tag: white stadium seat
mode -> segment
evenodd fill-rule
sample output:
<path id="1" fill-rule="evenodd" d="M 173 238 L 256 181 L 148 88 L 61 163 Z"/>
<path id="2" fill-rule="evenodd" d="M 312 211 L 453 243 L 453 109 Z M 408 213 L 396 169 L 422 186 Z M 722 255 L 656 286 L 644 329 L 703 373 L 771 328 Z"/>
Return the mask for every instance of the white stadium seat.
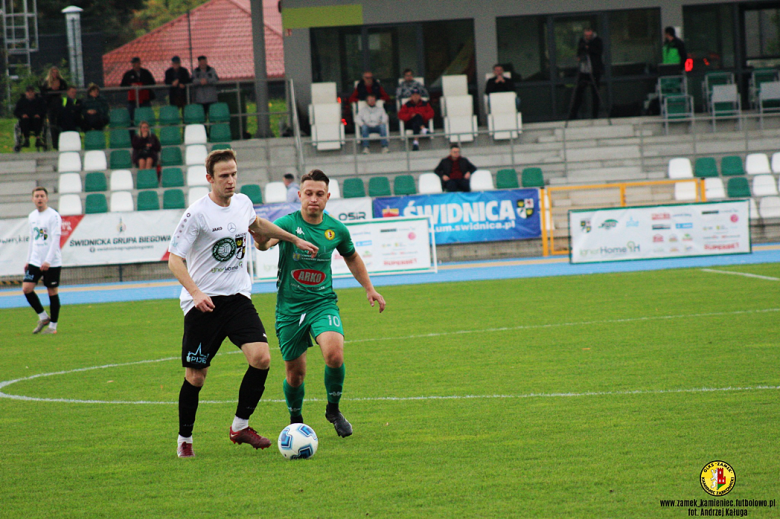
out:
<path id="1" fill-rule="evenodd" d="M 81 141 L 80 134 L 76 131 L 68 131 L 60 133 L 59 137 L 58 150 L 61 152 L 77 151 L 77 152 L 81 150 Z"/>
<path id="2" fill-rule="evenodd" d="M 339 103 L 330 103 L 313 105 L 313 123 L 311 127 L 311 135 L 312 143 L 319 151 L 326 150 L 336 150 L 341 149 L 345 139 L 345 129 L 342 123 L 341 106 Z"/>
<path id="3" fill-rule="evenodd" d="M 778 195 L 778 188 L 774 177 L 771 175 L 761 174 L 763 175 L 757 175 L 753 178 L 752 187 L 752 194 L 756 197 L 760 197 Z"/>
<path id="4" fill-rule="evenodd" d="M 759 213 L 762 218 L 780 218 L 780 197 L 776 196 L 769 196 L 760 199 L 759 209 Z"/>
<path id="5" fill-rule="evenodd" d="M 727 198 L 722 178 L 707 178 L 704 180 L 705 188 L 705 195 L 707 200 L 718 200 Z"/>
<path id="6" fill-rule="evenodd" d="M 58 193 L 78 193 L 82 192 L 82 180 L 79 173 L 64 173 L 59 175 L 58 188 Z"/>
<path id="7" fill-rule="evenodd" d="M 518 95 L 514 92 L 502 92 L 490 94 L 488 105 L 488 128 L 493 139 L 498 140 L 504 139 L 517 138 L 519 133 L 522 132 L 522 115 L 517 110 L 516 100 Z"/>
<path id="8" fill-rule="evenodd" d="M 328 104 L 337 102 L 337 84 L 334 82 L 324 82 L 320 83 L 311 83 L 311 104 Z"/>
<path id="9" fill-rule="evenodd" d="M 780 173 L 780 152 L 777 152 L 773 154 L 771 164 L 773 173 Z"/>
<path id="10" fill-rule="evenodd" d="M 443 97 L 455 96 L 468 95 L 468 81 L 467 77 L 464 73 L 463 75 L 454 75 L 442 76 Z"/>
<path id="11" fill-rule="evenodd" d="M 92 150 L 86 152 L 84 156 L 84 171 L 88 172 L 105 171 L 108 167 L 106 155 L 103 150 Z"/>
<path id="12" fill-rule="evenodd" d="M 110 205 L 109 212 L 130 212 L 134 211 L 134 206 L 132 193 L 129 191 L 116 191 L 111 193 L 110 200 Z"/>
<path id="13" fill-rule="evenodd" d="M 329 187 L 330 199 L 333 200 L 343 198 L 341 197 L 340 186 L 338 180 L 331 178 L 329 181 Z"/>
<path id="14" fill-rule="evenodd" d="M 210 185 L 206 177 L 207 172 L 205 165 L 195 165 L 193 166 L 189 166 L 187 170 L 187 176 L 186 180 L 188 186 L 208 186 Z"/>
<path id="15" fill-rule="evenodd" d="M 464 142 L 472 142 L 476 136 L 478 128 L 476 115 L 473 114 L 473 99 L 471 95 L 463 95 L 461 96 L 449 96 L 444 99 L 447 114 L 444 118 L 445 131 L 451 143 Z"/>
<path id="16" fill-rule="evenodd" d="M 208 142 L 206 130 L 204 124 L 192 124 L 185 126 L 184 139 L 184 145 L 201 144 L 205 144 Z"/>
<path id="17" fill-rule="evenodd" d="M 668 179 L 685 179 L 694 177 L 690 159 L 686 158 L 674 158 L 669 161 L 668 168 Z"/>
<path id="18" fill-rule="evenodd" d="M 206 159 L 208 155 L 208 151 L 206 145 L 202 144 L 195 144 L 186 146 L 186 157 L 185 162 L 187 166 L 196 165 L 204 165 Z"/>
<path id="19" fill-rule="evenodd" d="M 419 188 L 418 190 L 420 194 L 429 194 L 442 193 L 441 179 L 436 173 L 424 173 L 419 176 Z"/>
<path id="20" fill-rule="evenodd" d="M 265 187 L 265 195 L 264 200 L 266 204 L 275 203 L 281 203 L 286 202 L 287 198 L 287 189 L 283 182 L 269 182 Z"/>
<path id="21" fill-rule="evenodd" d="M 675 200 L 682 201 L 693 200 L 697 199 L 697 182 L 679 182 L 675 184 Z"/>
<path id="22" fill-rule="evenodd" d="M 486 191 L 495 189 L 491 172 L 488 170 L 477 170 L 470 176 L 470 187 L 471 191 Z"/>
<path id="23" fill-rule="evenodd" d="M 59 154 L 58 161 L 58 172 L 62 173 L 67 172 L 76 172 L 81 171 L 81 160 L 79 152 L 63 152 Z"/>
<path id="24" fill-rule="evenodd" d="M 763 174 L 769 174 L 772 172 L 770 167 L 769 160 L 766 154 L 760 153 L 756 153 L 747 155 L 745 163 L 745 170 L 748 175 Z"/>
<path id="25" fill-rule="evenodd" d="M 66 195 L 61 195 L 59 199 L 58 210 L 61 216 L 66 216 L 79 215 L 83 214 L 82 204 L 80 196 L 76 194 L 64 194 Z"/>
<path id="26" fill-rule="evenodd" d="M 110 181 L 110 191 L 128 191 L 134 189 L 132 174 L 130 170 L 115 170 L 111 172 Z"/>
<path id="27" fill-rule="evenodd" d="M 191 187 L 188 192 L 188 200 L 187 205 L 189 206 L 205 196 L 207 196 L 210 190 L 209 188 L 201 186 Z"/>

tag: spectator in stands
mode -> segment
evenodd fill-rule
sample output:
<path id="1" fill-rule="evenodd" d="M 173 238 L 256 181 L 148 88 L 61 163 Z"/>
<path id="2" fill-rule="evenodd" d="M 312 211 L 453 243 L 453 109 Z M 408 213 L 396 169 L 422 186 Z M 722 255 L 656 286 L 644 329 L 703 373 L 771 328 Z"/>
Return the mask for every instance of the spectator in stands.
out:
<path id="1" fill-rule="evenodd" d="M 300 200 L 298 194 L 300 187 L 295 181 L 294 175 L 290 173 L 286 173 L 283 177 L 283 182 L 287 190 L 287 203 L 300 203 Z"/>
<path id="2" fill-rule="evenodd" d="M 424 135 L 428 133 L 428 123 L 434 116 L 433 110 L 429 103 L 421 98 L 420 91 L 415 89 L 411 93 L 411 98 L 401 108 L 398 114 L 399 119 L 405 122 L 406 125 L 411 127 L 415 136 L 413 143 L 413 151 L 419 151 L 419 142 L 416 136 L 421 134 Z"/>
<path id="3" fill-rule="evenodd" d="M 72 85 L 68 87 L 66 95 L 62 101 L 62 106 L 60 114 L 60 127 L 61 131 L 78 131 L 81 125 L 82 120 L 81 115 L 82 107 L 80 102 L 77 97 L 77 90 L 76 86 Z"/>
<path id="4" fill-rule="evenodd" d="M 198 67 L 193 70 L 192 77 L 193 89 L 192 102 L 203 105 L 204 110 L 207 116 L 208 114 L 209 105 L 218 102 L 218 98 L 216 85 L 219 80 L 216 70 L 208 65 L 206 56 L 198 56 Z"/>
<path id="5" fill-rule="evenodd" d="M 137 86 L 146 86 L 155 85 L 155 79 L 149 70 L 141 67 L 141 60 L 138 56 L 131 59 L 132 68 L 126 72 L 123 76 L 120 86 L 124 87 Z M 136 105 L 140 107 L 147 107 L 151 106 L 151 102 L 154 98 L 154 94 L 152 90 L 146 89 L 138 89 L 136 99 L 136 89 L 128 89 L 128 109 L 131 121 L 134 121 L 134 116 Z"/>
<path id="6" fill-rule="evenodd" d="M 509 92 L 515 92 L 515 85 L 512 77 L 504 77 L 504 69 L 502 65 L 496 64 L 493 68 L 494 76 L 487 81 L 485 92 L 488 95 L 492 93 Z"/>
<path id="7" fill-rule="evenodd" d="M 170 85 L 169 94 L 169 104 L 178 107 L 182 109 L 187 103 L 186 85 L 192 82 L 189 71 L 185 68 L 181 66 L 181 61 L 179 56 L 173 56 L 171 60 L 171 67 L 166 70 L 164 81 L 166 85 Z"/>
<path id="8" fill-rule="evenodd" d="M 86 97 L 81 101 L 82 113 L 82 128 L 84 132 L 92 130 L 102 131 L 110 121 L 110 111 L 108 103 L 106 99 L 100 95 L 100 89 L 96 84 L 92 83 L 88 88 Z"/>
<path id="9" fill-rule="evenodd" d="M 592 91 L 593 119 L 598 118 L 600 103 L 600 94 L 598 90 L 600 86 L 600 79 L 604 69 L 602 58 L 603 48 L 603 40 L 590 28 L 586 28 L 583 35 L 578 44 L 577 56 L 579 65 L 575 91 L 571 108 L 568 119 L 576 119 L 582 103 L 585 90 L 589 87 Z"/>
<path id="10" fill-rule="evenodd" d="M 347 101 L 350 103 L 355 103 L 358 101 L 365 101 L 369 93 L 372 93 L 376 95 L 377 99 L 381 99 L 385 102 L 391 100 L 389 96 L 380 84 L 379 80 L 375 79 L 371 71 L 364 72 L 361 80 L 357 84 L 353 92 Z"/>
<path id="11" fill-rule="evenodd" d="M 31 134 L 35 135 L 37 139 L 41 139 L 41 135 L 44 119 L 46 115 L 46 104 L 43 98 L 39 96 L 33 86 L 28 86 L 24 95 L 17 102 L 15 107 L 14 114 L 18 119 L 23 138 L 23 142 L 16 145 L 14 151 L 19 152 L 22 147 L 29 147 L 30 143 L 29 139 Z"/>
<path id="12" fill-rule="evenodd" d="M 379 133 L 382 139 L 381 143 L 383 150 L 383 154 L 389 152 L 389 145 L 387 140 L 389 119 L 387 114 L 383 107 L 377 105 L 376 95 L 370 92 L 366 99 L 366 105 L 361 108 L 358 112 L 355 119 L 355 123 L 360 129 L 362 140 L 363 153 L 366 154 L 370 153 L 369 144 L 369 133 Z"/>
<path id="13" fill-rule="evenodd" d="M 47 106 L 47 113 L 52 140 L 53 149 L 58 149 L 58 141 L 60 130 L 59 124 L 59 119 L 62 108 L 62 96 L 67 90 L 67 84 L 60 74 L 57 67 L 51 67 L 46 77 L 42 83 L 40 90 Z"/>
<path id="14" fill-rule="evenodd" d="M 687 59 L 687 51 L 684 42 L 676 36 L 676 31 L 674 27 L 669 26 L 664 29 L 664 37 L 665 41 L 662 50 L 662 64 L 676 64 L 680 66 L 680 73 L 684 72 L 685 68 L 685 62 Z"/>
<path id="15" fill-rule="evenodd" d="M 450 155 L 441 160 L 434 172 L 441 177 L 443 189 L 448 192 L 470 192 L 470 180 L 471 174 L 478 169 L 467 159 L 461 156 L 459 145 L 452 145 Z"/>
<path id="16" fill-rule="evenodd" d="M 133 155 L 133 163 L 140 169 L 150 169 L 156 167 L 161 146 L 159 139 L 151 133 L 149 123 L 145 121 L 141 121 L 139 129 L 139 132 L 133 135 L 132 139 Z"/>
<path id="17" fill-rule="evenodd" d="M 400 100 L 410 98 L 413 90 L 418 89 L 422 97 L 429 98 L 429 94 L 423 85 L 419 82 L 415 80 L 412 69 L 407 68 L 403 72 L 403 80 L 396 89 L 396 98 Z"/>

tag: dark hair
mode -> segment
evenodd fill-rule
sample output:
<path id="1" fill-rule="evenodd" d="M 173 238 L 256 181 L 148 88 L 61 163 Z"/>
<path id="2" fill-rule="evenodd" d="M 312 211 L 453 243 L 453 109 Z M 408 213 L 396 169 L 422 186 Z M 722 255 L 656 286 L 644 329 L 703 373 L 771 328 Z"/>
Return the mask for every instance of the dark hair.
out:
<path id="1" fill-rule="evenodd" d="M 455 144 L 451 145 L 450 149 L 452 150 L 453 149 L 461 149 L 461 148 L 458 144 Z"/>
<path id="2" fill-rule="evenodd" d="M 377 95 L 375 93 L 371 92 L 369 92 L 366 97 L 372 97 L 377 98 Z"/>
<path id="3" fill-rule="evenodd" d="M 502 64 L 498 63 L 497 63 L 493 65 L 493 69 L 495 69 L 497 67 L 501 67 L 502 69 L 504 68 Z"/>
<path id="4" fill-rule="evenodd" d="M 33 188 L 32 194 L 33 194 L 38 191 L 43 191 L 47 196 L 48 198 L 48 192 L 46 188 L 41 186 L 40 186 Z"/>
<path id="5" fill-rule="evenodd" d="M 316 181 L 321 181 L 328 185 L 329 185 L 329 179 L 326 174 L 322 171 L 318 169 L 314 169 L 304 175 L 301 179 L 301 185 L 308 180 L 318 182 Z"/>
<path id="6" fill-rule="evenodd" d="M 198 61 L 202 60 L 206 60 L 208 58 L 204 55 L 200 55 L 202 56 L 198 56 L 197 59 Z"/>
<path id="7" fill-rule="evenodd" d="M 233 161 L 237 163 L 236 154 L 232 149 L 227 149 L 221 150 L 212 151 L 208 156 L 205 163 L 207 174 L 213 177 L 214 175 L 214 168 L 217 163 Z"/>
<path id="8" fill-rule="evenodd" d="M 290 173 L 287 173 L 283 175 L 283 178 L 290 180 L 294 180 L 294 175 Z"/>
<path id="9" fill-rule="evenodd" d="M 94 90 L 100 91 L 100 87 L 96 84 L 94 83 L 90 83 L 90 84 L 88 87 L 87 92 L 88 94 L 92 92 Z"/>
<path id="10" fill-rule="evenodd" d="M 669 35 L 673 37 L 676 37 L 676 31 L 674 27 L 670 26 L 669 26 L 664 29 L 665 34 Z"/>
<path id="11" fill-rule="evenodd" d="M 413 73 L 413 72 L 411 68 L 407 68 L 403 70 L 403 74 L 404 76 L 407 72 L 412 73 Z"/>
<path id="12" fill-rule="evenodd" d="M 34 86 L 30 85 L 28 85 L 25 90 L 27 92 L 31 92 L 29 91 L 35 92 L 36 90 Z"/>

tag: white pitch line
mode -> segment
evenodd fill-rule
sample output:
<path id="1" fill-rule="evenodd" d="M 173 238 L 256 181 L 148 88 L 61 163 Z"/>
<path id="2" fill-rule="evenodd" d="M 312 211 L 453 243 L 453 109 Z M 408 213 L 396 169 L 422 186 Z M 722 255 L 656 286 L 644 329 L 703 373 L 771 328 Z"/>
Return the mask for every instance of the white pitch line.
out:
<path id="1" fill-rule="evenodd" d="M 712 269 L 708 269 L 700 269 L 705 272 L 723 274 L 734 275 L 754 278 L 773 281 L 780 281 L 780 278 L 759 275 L 755 274 L 738 272 L 732 271 L 727 271 Z"/>

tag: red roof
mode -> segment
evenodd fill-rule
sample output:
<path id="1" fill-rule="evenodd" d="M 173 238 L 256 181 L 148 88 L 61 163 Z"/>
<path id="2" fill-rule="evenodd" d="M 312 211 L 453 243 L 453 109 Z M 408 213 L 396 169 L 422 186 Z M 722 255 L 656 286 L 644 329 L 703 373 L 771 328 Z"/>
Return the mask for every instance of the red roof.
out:
<path id="1" fill-rule="evenodd" d="M 190 11 L 189 22 L 186 14 L 108 53 L 103 56 L 105 86 L 119 86 L 123 73 L 131 68 L 130 59 L 136 56 L 141 58 L 143 67 L 149 69 L 158 83 L 163 83 L 165 70 L 170 67 L 171 56 L 179 55 L 183 66 L 191 70 L 197 63 L 197 55 L 207 55 L 209 65 L 215 68 L 220 80 L 254 79 L 254 63 L 250 4 L 250 0 L 212 0 Z M 284 78 L 284 66 L 282 20 L 278 8 L 278 0 L 263 0 L 264 10 L 266 57 L 267 73 L 269 78 Z M 190 63 L 190 36 L 192 44 L 192 58 L 195 63 Z"/>

